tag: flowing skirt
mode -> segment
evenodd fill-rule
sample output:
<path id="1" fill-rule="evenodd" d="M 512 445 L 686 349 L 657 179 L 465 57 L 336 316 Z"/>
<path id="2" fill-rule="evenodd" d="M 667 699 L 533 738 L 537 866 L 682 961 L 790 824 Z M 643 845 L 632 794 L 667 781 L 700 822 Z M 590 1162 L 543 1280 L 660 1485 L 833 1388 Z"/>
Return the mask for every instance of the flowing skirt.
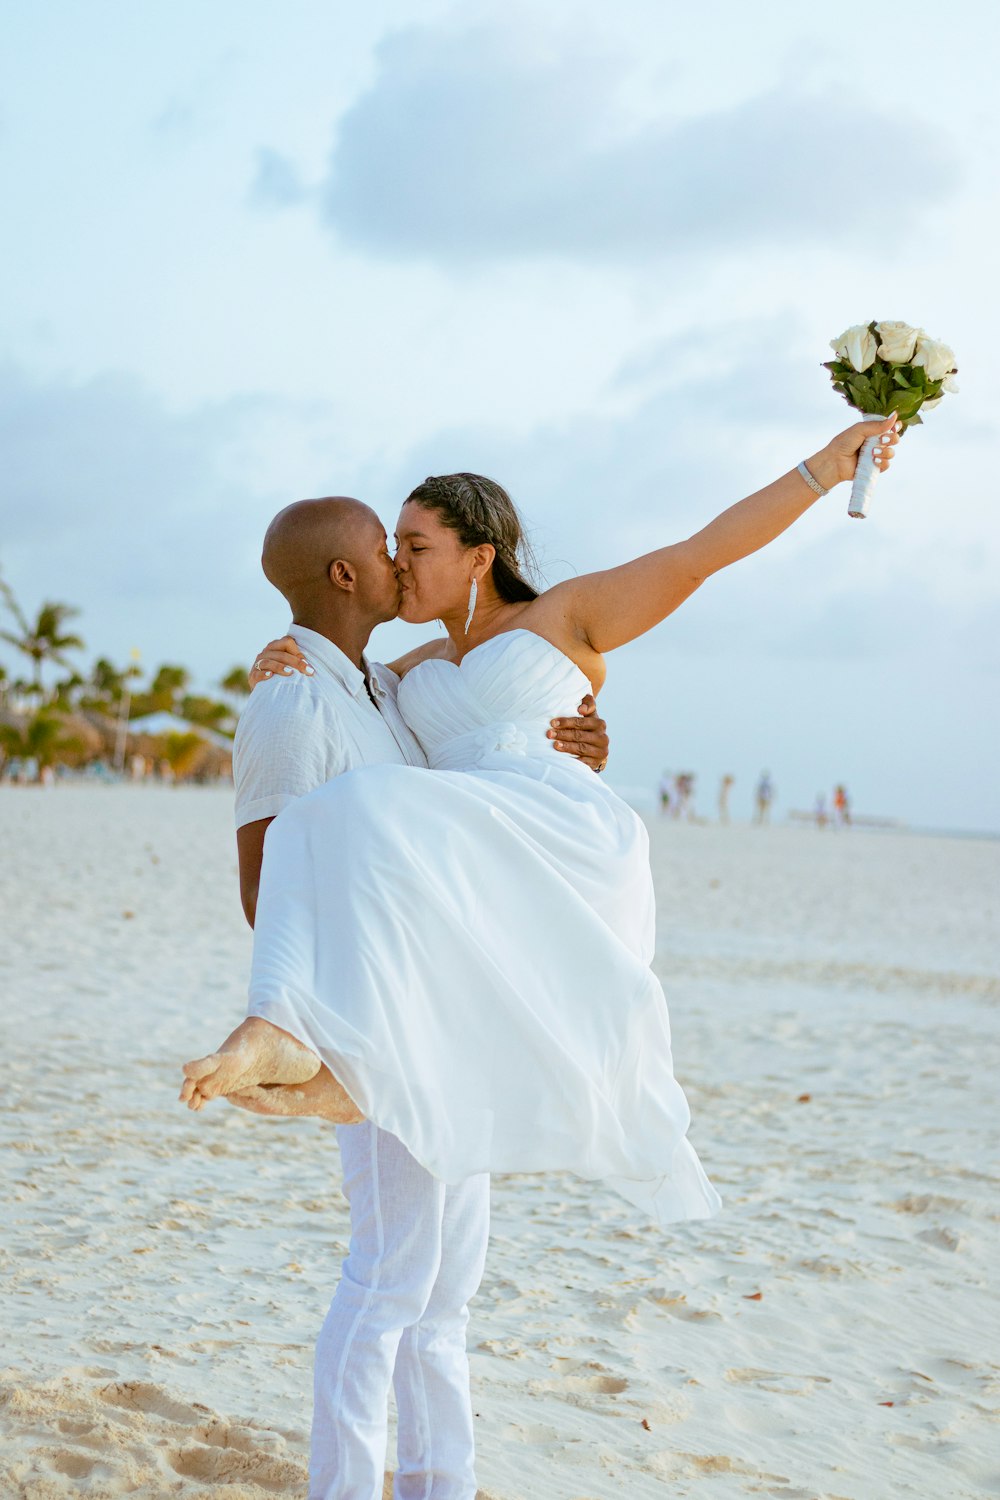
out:
<path id="1" fill-rule="evenodd" d="M 257 908 L 249 1011 L 288 1031 L 320 1056 L 369 1119 L 398 1137 L 429 1172 L 450 1183 L 482 1171 L 527 1173 L 566 1169 L 587 1179 L 604 1179 L 661 1223 L 710 1216 L 721 1203 L 686 1136 L 690 1109 L 673 1072 L 668 1012 L 663 990 L 653 973 L 654 909 L 646 828 L 628 806 L 582 766 L 498 755 L 474 769 L 454 772 L 390 765 L 351 771 L 287 807 L 268 828 Z"/>

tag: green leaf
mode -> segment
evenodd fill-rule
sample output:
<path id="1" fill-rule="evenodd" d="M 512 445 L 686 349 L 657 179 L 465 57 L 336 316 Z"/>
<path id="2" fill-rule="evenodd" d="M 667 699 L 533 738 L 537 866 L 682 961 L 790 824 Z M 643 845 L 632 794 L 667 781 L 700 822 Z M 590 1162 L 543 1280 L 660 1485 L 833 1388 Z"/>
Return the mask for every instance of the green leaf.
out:
<path id="1" fill-rule="evenodd" d="M 869 380 L 865 375 L 855 374 L 846 381 L 854 403 L 861 412 L 877 414 L 879 403 Z"/>
<path id="2" fill-rule="evenodd" d="M 892 379 L 897 386 L 903 389 L 911 389 L 911 384 L 903 372 L 903 367 L 897 367 L 893 372 Z"/>
<path id="3" fill-rule="evenodd" d="M 872 376 L 872 382 L 880 400 L 887 413 L 891 408 L 888 404 L 893 398 L 893 384 L 891 376 L 885 365 L 879 362 L 873 367 Z"/>
<path id="4" fill-rule="evenodd" d="M 897 416 L 900 421 L 905 423 L 913 420 L 917 414 L 918 406 L 909 406 L 904 409 L 897 408 Z"/>

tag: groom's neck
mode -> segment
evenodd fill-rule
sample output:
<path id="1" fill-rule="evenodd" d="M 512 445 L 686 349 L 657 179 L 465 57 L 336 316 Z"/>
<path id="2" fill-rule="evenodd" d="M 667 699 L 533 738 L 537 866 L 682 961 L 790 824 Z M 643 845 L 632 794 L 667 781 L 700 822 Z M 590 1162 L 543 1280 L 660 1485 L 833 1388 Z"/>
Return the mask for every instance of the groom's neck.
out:
<path id="1" fill-rule="evenodd" d="M 304 607 L 293 608 L 293 623 L 323 635 L 341 650 L 355 666 L 361 668 L 363 655 L 376 622 L 348 610 L 335 610 Z"/>

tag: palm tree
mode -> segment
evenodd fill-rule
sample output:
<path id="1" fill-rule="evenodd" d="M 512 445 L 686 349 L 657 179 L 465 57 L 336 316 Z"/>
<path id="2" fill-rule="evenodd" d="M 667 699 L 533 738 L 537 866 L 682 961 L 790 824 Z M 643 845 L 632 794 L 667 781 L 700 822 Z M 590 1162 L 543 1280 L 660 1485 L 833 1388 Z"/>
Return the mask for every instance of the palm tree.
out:
<path id="1" fill-rule="evenodd" d="M 33 690 L 40 699 L 43 695 L 42 666 L 47 661 L 53 661 L 68 668 L 64 653 L 69 650 L 82 649 L 84 644 L 79 636 L 65 631 L 65 622 L 80 613 L 79 609 L 64 603 L 46 601 L 41 607 L 33 624 L 27 617 L 9 585 L 0 576 L 0 597 L 16 621 L 19 634 L 0 630 L 0 638 L 13 645 L 32 660 Z"/>
<path id="2" fill-rule="evenodd" d="M 190 673 L 179 665 L 165 664 L 160 666 L 147 689 L 132 696 L 130 718 L 135 719 L 159 712 L 178 713 L 178 699 L 185 691 L 190 680 Z"/>
<path id="3" fill-rule="evenodd" d="M 183 778 L 195 767 L 206 751 L 205 742 L 195 733 L 170 732 L 163 740 L 163 757 L 168 763 L 176 778 Z"/>
<path id="4" fill-rule="evenodd" d="M 178 715 L 193 725 L 224 733 L 231 732 L 229 725 L 233 718 L 233 711 L 230 706 L 207 697 L 187 694 L 182 699 L 178 709 Z"/>
<path id="5" fill-rule="evenodd" d="M 51 706 L 57 710 L 70 711 L 74 708 L 73 697 L 80 688 L 85 686 L 85 679 L 73 669 L 67 678 L 57 681 L 54 685 L 51 697 Z"/>
<path id="6" fill-rule="evenodd" d="M 246 697 L 249 693 L 248 671 L 244 667 L 234 666 L 219 682 L 220 688 L 226 693 L 238 698 Z"/>
<path id="7" fill-rule="evenodd" d="M 115 667 L 108 658 L 98 658 L 92 667 L 88 686 L 102 703 L 116 705 L 122 700 L 127 672 Z"/>
<path id="8" fill-rule="evenodd" d="M 105 709 L 117 709 L 121 706 L 133 680 L 141 674 L 141 667 L 134 661 L 124 668 L 117 668 L 108 658 L 99 658 L 92 667 L 89 680 L 85 685 L 88 691 L 84 699 L 84 706 Z"/>
<path id="9" fill-rule="evenodd" d="M 64 734 L 62 719 L 43 708 L 23 725 L 0 725 L 0 746 L 6 759 L 35 760 L 40 774 L 42 770 L 54 764 L 62 752 L 77 752 L 83 748 L 82 741 L 76 736 Z"/>

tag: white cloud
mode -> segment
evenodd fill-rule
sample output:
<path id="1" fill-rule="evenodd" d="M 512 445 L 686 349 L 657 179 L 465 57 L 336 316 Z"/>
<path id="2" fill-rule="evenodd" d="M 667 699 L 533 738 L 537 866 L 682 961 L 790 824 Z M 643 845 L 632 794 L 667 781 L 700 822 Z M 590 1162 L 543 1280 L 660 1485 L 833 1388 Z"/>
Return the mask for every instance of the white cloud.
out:
<path id="1" fill-rule="evenodd" d="M 342 116 L 321 200 L 323 215 L 344 241 L 384 256 L 426 258 L 450 263 L 548 255 L 614 262 L 797 241 L 828 242 L 830 237 L 872 232 L 872 203 L 857 187 L 867 174 L 873 142 L 894 168 L 879 184 L 879 216 L 896 244 L 924 208 L 952 190 L 958 181 L 953 152 L 941 132 L 830 88 L 812 94 L 790 84 L 697 117 L 671 118 L 667 100 L 659 120 L 636 125 L 617 102 L 629 93 L 625 63 L 585 49 L 577 36 L 564 32 L 557 45 L 497 26 L 467 30 L 412 28 L 381 43 L 373 83 Z"/>

